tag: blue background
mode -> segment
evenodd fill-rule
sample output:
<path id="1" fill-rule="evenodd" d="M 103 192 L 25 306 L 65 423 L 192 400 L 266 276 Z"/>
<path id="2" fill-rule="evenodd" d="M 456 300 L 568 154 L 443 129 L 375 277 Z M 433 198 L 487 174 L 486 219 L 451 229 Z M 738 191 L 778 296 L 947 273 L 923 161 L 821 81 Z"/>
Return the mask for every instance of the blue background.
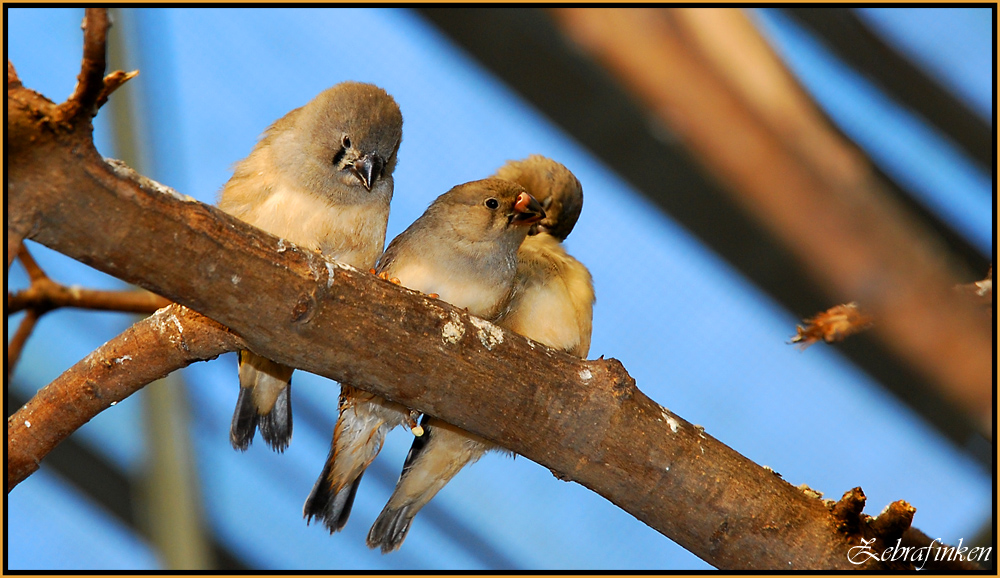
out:
<path id="1" fill-rule="evenodd" d="M 618 357 L 646 394 L 755 461 L 835 498 L 856 485 L 863 486 L 873 516 L 891 501 L 904 498 L 917 508 L 914 526 L 946 542 L 970 539 L 993 514 L 993 478 L 832 347 L 815 346 L 804 352 L 786 344 L 798 320 L 751 283 L 412 11 L 400 9 L 126 9 L 117 24 L 127 39 L 129 65 L 142 73 L 111 98 L 134 98 L 148 176 L 207 203 L 214 203 L 233 163 L 246 155 L 269 123 L 340 80 L 376 82 L 396 98 L 406 119 L 388 234 L 390 239 L 419 215 L 433 198 L 457 183 L 486 177 L 507 160 L 542 153 L 567 165 L 584 185 L 586 208 L 566 247 L 593 271 L 597 296 L 591 356 Z M 227 434 L 237 388 L 234 354 L 183 370 L 201 498 L 207 527 L 249 567 L 269 569 L 702 569 L 705 563 L 589 490 L 556 480 L 548 470 L 526 459 L 489 455 L 457 476 L 417 518 L 401 551 L 385 556 L 363 545 L 368 528 L 390 494 L 411 439 L 403 429 L 393 432 L 362 485 L 347 529 L 336 536 L 304 523 L 300 508 L 326 458 L 339 389 L 333 382 L 300 371 L 295 379 L 296 430 L 290 450 L 279 456 L 257 441 L 245 455 L 232 451 Z M 981 171 L 936 131 L 860 77 L 778 12 L 755 9 L 754 19 L 821 106 L 888 173 L 989 257 L 993 254 L 993 175 Z M 12 569 L 149 569 L 163 565 L 150 544 L 44 465 L 7 496 L 7 566 Z M 988 9 L 861 9 L 860 16 L 988 121 L 993 122 L 993 13 Z M 12 9 L 7 12 L 8 54 L 24 84 L 59 102 L 71 94 L 79 68 L 82 9 Z M 62 310 L 44 317 L 25 350 L 10 387 L 29 396 L 131 322 L 126 315 Z M 147 466 L 140 393 L 101 414 L 74 436 L 127 476 L 139 478 Z M 35 258 L 55 280 L 90 287 L 119 287 L 121 283 L 32 243 Z M 104 114 L 96 120 L 98 148 L 107 156 L 116 156 Z M 28 285 L 22 268 L 12 267 L 8 291 Z M 10 317 L 8 339 L 21 316 Z"/>

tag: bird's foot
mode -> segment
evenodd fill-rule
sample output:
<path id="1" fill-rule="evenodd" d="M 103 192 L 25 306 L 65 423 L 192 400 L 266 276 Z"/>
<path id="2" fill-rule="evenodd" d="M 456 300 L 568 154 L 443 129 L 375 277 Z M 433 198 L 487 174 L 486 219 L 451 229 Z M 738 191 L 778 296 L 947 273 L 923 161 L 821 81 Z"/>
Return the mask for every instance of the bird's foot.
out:
<path id="1" fill-rule="evenodd" d="M 387 272 L 378 273 L 378 277 L 396 285 L 401 285 L 400 279 L 396 277 L 389 277 Z"/>
<path id="2" fill-rule="evenodd" d="M 424 431 L 422 427 L 418 424 L 417 419 L 420 413 L 414 410 L 410 410 L 408 415 L 406 418 L 406 425 L 410 427 L 411 431 L 415 437 L 419 437 L 423 435 Z"/>

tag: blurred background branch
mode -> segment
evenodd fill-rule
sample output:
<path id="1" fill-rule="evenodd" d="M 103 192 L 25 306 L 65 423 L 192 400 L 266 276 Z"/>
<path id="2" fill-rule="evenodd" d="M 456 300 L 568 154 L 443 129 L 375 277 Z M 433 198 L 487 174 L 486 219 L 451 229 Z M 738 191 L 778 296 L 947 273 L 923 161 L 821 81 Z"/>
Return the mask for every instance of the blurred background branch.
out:
<path id="1" fill-rule="evenodd" d="M 848 8 L 809 8 L 782 9 L 783 13 L 813 31 L 834 49 L 849 64 L 875 80 L 902 103 L 911 108 L 935 125 L 984 168 L 992 167 L 994 160 L 993 152 L 994 138 L 989 126 L 981 121 L 973 111 L 938 84 L 932 81 L 914 65 L 883 41 L 866 23 Z"/>
<path id="2" fill-rule="evenodd" d="M 137 497 L 139 519 L 159 554 L 165 568 L 172 570 L 209 570 L 218 567 L 217 546 L 211 537 L 209 525 L 205 519 L 196 458 L 191 439 L 192 420 L 187 384 L 182 372 L 173 371 L 144 388 L 142 394 L 146 456 L 143 479 Z M 136 113 L 147 104 L 141 100 L 145 94 L 134 90 L 127 90 L 115 96 L 103 110 L 110 120 L 111 133 L 115 143 L 115 157 L 141 174 L 147 174 L 151 168 L 148 138 L 144 138 L 141 115 Z M 138 67 L 137 57 L 127 49 L 128 41 L 126 35 L 137 33 L 135 20 L 128 11 L 117 8 L 108 8 L 109 17 L 118 24 L 110 29 L 107 39 L 108 66 L 112 70 L 131 70 Z"/>
<path id="3" fill-rule="evenodd" d="M 990 321 L 968 304 L 955 298 L 950 288 L 971 275 L 959 268 L 931 235 L 889 195 L 863 160 L 824 123 L 785 75 L 775 72 L 777 62 L 740 12 L 707 10 L 618 10 L 566 9 L 553 11 L 569 35 L 608 67 L 722 179 L 737 198 L 791 248 L 835 301 L 859 300 L 880 321 L 876 328 L 884 341 L 975 417 L 983 435 L 992 435 L 993 342 Z M 739 44 L 745 51 L 708 41 L 712 39 L 750 38 Z M 756 86 L 742 71 L 766 71 Z M 780 96 L 765 101 L 759 97 L 764 86 Z"/>

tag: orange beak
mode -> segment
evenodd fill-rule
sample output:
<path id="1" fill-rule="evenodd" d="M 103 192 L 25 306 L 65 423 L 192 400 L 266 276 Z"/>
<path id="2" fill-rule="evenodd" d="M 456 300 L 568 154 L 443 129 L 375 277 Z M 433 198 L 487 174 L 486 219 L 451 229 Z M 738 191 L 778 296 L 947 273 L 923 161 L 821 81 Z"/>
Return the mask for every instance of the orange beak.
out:
<path id="1" fill-rule="evenodd" d="M 512 222 L 522 225 L 529 225 L 545 218 L 545 213 L 540 203 L 532 196 L 525 192 L 521 192 L 516 199 L 514 205 L 514 214 L 512 218 Z"/>

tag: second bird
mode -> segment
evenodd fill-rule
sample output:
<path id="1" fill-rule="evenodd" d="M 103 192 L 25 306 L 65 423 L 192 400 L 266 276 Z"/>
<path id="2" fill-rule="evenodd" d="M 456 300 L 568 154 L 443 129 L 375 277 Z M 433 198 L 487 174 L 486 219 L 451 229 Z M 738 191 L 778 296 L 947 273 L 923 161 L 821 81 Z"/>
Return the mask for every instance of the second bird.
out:
<path id="1" fill-rule="evenodd" d="M 565 166 L 545 157 L 534 155 L 524 160 L 508 162 L 495 176 L 518 183 L 540 200 L 548 216 L 533 227 L 536 234 L 526 239 L 520 247 L 512 297 L 497 323 L 501 326 L 549 346 L 585 358 L 590 346 L 594 295 L 591 276 L 586 267 L 567 253 L 560 243 L 572 230 L 582 209 L 582 189 L 577 179 Z M 487 440 L 426 414 L 422 421 L 425 434 L 414 439 L 393 494 L 373 525 L 367 537 L 367 545 L 387 553 L 400 547 L 414 517 L 463 467 L 476 461 L 489 450 L 504 450 Z"/>
<path id="2" fill-rule="evenodd" d="M 457 186 L 435 200 L 421 217 L 391 242 L 378 263 L 377 272 L 409 288 L 427 294 L 433 294 L 457 307 L 466 308 L 470 314 L 488 319 L 496 318 L 509 301 L 517 268 L 516 254 L 530 227 L 546 216 L 540 204 L 519 185 L 508 180 L 486 179 Z M 304 506 L 303 513 L 308 522 L 314 517 L 321 519 L 331 533 L 342 529 L 346 523 L 363 473 L 381 449 L 387 432 L 409 421 L 409 408 L 364 391 L 344 386 L 342 390 L 339 413 L 327 461 Z"/>
<path id="3" fill-rule="evenodd" d="M 270 126 L 248 157 L 236 164 L 234 173 L 221 192 L 219 208 L 267 232 L 365 271 L 373 266 L 383 248 L 393 186 L 393 173 L 402 136 L 402 116 L 395 100 L 382 89 L 371 84 L 344 82 L 322 92 L 306 105 L 293 110 Z M 247 450 L 258 427 L 265 442 L 279 453 L 288 446 L 292 432 L 290 381 L 293 369 L 248 351 L 239 351 L 240 391 L 230 430 L 230 443 L 238 450 Z"/>

